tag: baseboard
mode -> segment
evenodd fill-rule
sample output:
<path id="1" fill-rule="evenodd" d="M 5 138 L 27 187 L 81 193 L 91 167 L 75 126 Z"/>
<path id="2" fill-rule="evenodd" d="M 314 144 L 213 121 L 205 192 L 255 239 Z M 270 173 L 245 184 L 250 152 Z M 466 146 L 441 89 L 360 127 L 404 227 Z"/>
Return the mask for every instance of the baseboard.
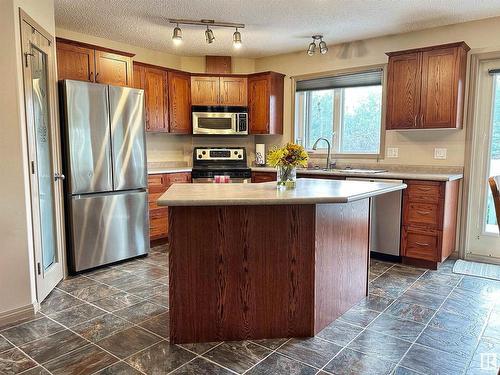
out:
<path id="1" fill-rule="evenodd" d="M 8 327 L 14 325 L 21 323 L 24 321 L 28 321 L 34 318 L 37 310 L 36 306 L 34 304 L 30 304 L 16 309 L 0 313 L 0 330 Z"/>
<path id="2" fill-rule="evenodd" d="M 402 261 L 402 257 L 400 256 L 388 254 L 377 252 L 371 251 L 370 253 L 370 257 L 377 260 L 386 261 L 397 263 L 401 263 Z"/>
<path id="3" fill-rule="evenodd" d="M 500 265 L 500 258 L 491 257 L 479 255 L 471 254 L 473 253 L 467 253 L 466 256 L 465 260 L 473 261 L 483 263 L 491 264 Z"/>

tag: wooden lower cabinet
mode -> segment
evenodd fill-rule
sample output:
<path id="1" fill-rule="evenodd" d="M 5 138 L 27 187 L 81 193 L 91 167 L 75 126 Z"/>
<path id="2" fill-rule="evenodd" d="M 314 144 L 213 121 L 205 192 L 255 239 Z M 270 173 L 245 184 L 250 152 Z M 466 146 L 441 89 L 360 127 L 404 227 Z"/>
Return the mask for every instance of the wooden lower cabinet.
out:
<path id="1" fill-rule="evenodd" d="M 168 207 L 163 206 L 159 206 L 155 203 L 161 195 L 174 183 L 191 183 L 191 173 L 181 173 L 157 174 L 152 174 L 148 176 L 148 199 L 150 228 L 150 241 L 165 240 L 168 238 Z"/>
<path id="2" fill-rule="evenodd" d="M 404 263 L 436 269 L 440 263 L 449 257 L 451 253 L 455 251 L 456 243 L 457 217 L 458 206 L 459 180 L 443 182 L 414 180 L 404 181 L 409 187 L 403 191 L 403 205 L 401 247 L 401 253 Z"/>
<path id="3" fill-rule="evenodd" d="M 400 251 L 403 263 L 435 269 L 454 252 L 456 247 L 457 219 L 459 192 L 459 180 L 451 181 L 404 180 L 408 187 L 403 192 L 402 224 L 401 233 L 401 244 Z M 252 183 L 276 181 L 276 172 L 252 171 Z M 344 176 L 333 176 L 320 174 L 302 173 L 298 172 L 297 177 L 302 178 L 311 178 L 345 180 Z"/>

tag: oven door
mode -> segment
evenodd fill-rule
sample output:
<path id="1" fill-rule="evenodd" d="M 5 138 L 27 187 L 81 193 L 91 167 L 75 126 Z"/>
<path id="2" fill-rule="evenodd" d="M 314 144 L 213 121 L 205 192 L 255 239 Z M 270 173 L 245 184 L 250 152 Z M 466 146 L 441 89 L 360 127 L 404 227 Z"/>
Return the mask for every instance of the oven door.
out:
<path id="1" fill-rule="evenodd" d="M 193 120 L 193 134 L 201 134 L 224 135 L 232 135 L 237 134 L 237 113 L 205 112 L 192 112 Z"/>

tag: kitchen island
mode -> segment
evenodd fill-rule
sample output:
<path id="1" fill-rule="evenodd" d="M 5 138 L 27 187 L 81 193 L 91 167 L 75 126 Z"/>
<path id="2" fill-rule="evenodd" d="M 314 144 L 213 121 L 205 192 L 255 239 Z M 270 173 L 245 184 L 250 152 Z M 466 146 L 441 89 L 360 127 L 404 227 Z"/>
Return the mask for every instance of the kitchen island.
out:
<path id="1" fill-rule="evenodd" d="M 295 190 L 277 190 L 275 182 L 256 184 L 175 184 L 156 202 L 161 206 L 169 206 L 170 270 L 170 340 L 174 343 L 187 343 L 211 341 L 313 336 L 331 322 L 367 295 L 369 258 L 369 199 L 373 196 L 404 189 L 407 185 L 396 183 L 374 183 L 355 181 L 337 181 L 313 179 L 299 179 Z"/>

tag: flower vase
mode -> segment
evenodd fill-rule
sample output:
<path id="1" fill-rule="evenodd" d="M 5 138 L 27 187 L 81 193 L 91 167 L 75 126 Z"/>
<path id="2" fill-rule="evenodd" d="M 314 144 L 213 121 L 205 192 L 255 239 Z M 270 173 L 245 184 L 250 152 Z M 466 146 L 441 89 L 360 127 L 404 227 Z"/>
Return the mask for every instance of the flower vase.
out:
<path id="1" fill-rule="evenodd" d="M 277 166 L 277 188 L 285 190 L 286 189 L 294 189 L 296 186 L 296 176 L 297 168 L 294 166 Z"/>

